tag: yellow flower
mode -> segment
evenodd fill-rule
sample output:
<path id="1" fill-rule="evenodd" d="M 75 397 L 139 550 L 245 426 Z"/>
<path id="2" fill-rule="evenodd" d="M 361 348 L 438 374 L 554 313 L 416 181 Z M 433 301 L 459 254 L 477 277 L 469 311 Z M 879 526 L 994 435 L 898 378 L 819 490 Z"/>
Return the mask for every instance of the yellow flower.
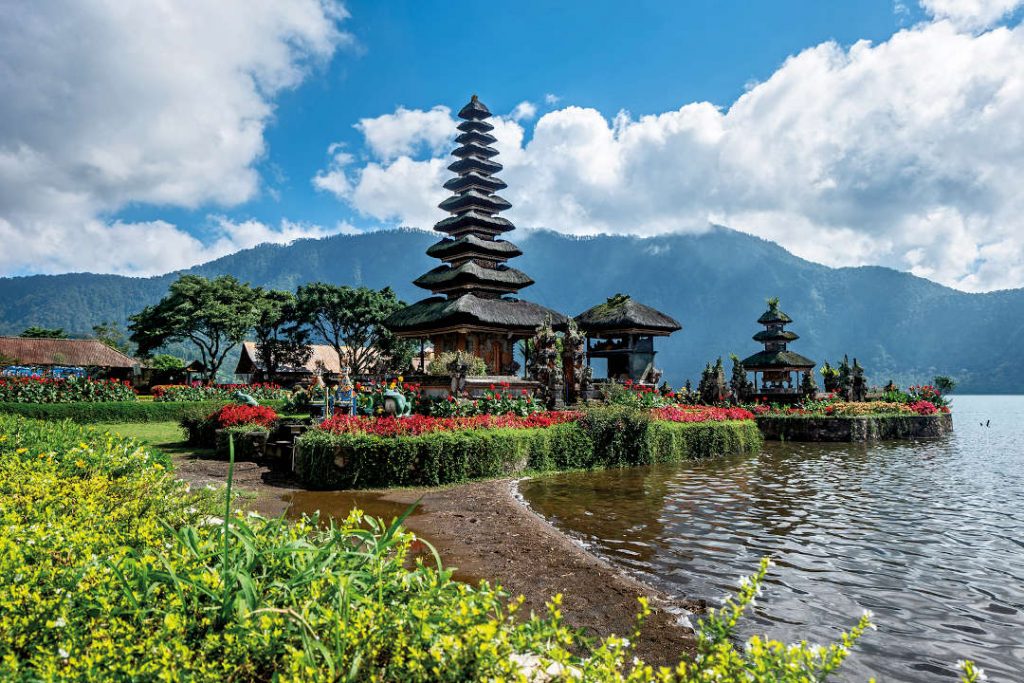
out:
<path id="1" fill-rule="evenodd" d="M 75 465 L 80 468 L 84 468 L 86 464 L 82 459 L 77 459 Z"/>
<path id="2" fill-rule="evenodd" d="M 23 447 L 16 450 L 15 453 L 20 455 L 28 451 L 30 449 Z"/>

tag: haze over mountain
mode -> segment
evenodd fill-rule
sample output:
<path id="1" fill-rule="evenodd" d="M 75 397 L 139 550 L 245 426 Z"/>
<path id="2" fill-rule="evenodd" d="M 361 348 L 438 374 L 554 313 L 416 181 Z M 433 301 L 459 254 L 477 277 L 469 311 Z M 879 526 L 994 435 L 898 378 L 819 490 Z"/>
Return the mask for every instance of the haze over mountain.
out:
<path id="1" fill-rule="evenodd" d="M 706 362 L 733 352 L 743 357 L 759 348 L 750 338 L 760 327 L 755 323 L 769 296 L 780 296 L 783 308 L 795 321 L 791 328 L 802 337 L 792 347 L 817 361 L 838 361 L 845 352 L 860 359 L 873 383 L 929 381 L 936 373 L 955 376 L 964 392 L 1017 392 L 1024 384 L 1024 368 L 1013 360 L 1024 343 L 1024 289 L 977 294 L 964 293 L 906 273 L 879 267 L 831 268 L 797 258 L 774 243 L 721 227 L 704 234 L 650 237 L 606 236 L 574 238 L 547 231 L 519 231 L 515 237 L 525 253 L 513 263 L 537 281 L 522 297 L 574 315 L 620 291 L 678 318 L 684 330 L 657 343 L 659 364 L 670 384 L 679 385 L 688 377 L 696 380 Z M 256 285 L 290 289 L 310 281 L 394 288 L 407 303 L 428 296 L 410 281 L 436 264 L 423 253 L 437 236 L 420 230 L 396 230 L 297 241 L 289 245 L 260 245 L 184 271 L 209 276 L 230 274 Z M 177 274 L 146 278 L 78 273 L 0 278 L 0 334 L 14 334 L 31 325 L 62 327 L 73 333 L 88 333 L 93 325 L 108 320 L 120 321 L 161 297 Z"/>

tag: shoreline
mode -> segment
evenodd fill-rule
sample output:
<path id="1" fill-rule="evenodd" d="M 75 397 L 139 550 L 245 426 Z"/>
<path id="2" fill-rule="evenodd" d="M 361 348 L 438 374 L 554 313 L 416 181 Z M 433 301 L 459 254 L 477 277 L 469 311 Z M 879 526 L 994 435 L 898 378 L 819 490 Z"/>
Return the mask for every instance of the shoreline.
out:
<path id="1" fill-rule="evenodd" d="M 597 556 L 535 512 L 518 494 L 516 478 L 477 481 L 440 488 L 394 489 L 346 491 L 310 491 L 270 468 L 250 461 L 238 461 L 235 467 L 234 488 L 256 495 L 246 506 L 271 517 L 291 511 L 310 512 L 317 510 L 343 515 L 354 505 L 375 516 L 398 515 L 419 499 L 417 511 L 405 520 L 405 527 L 435 547 L 446 566 L 455 568 L 455 579 L 474 584 L 483 579 L 501 586 L 512 596 L 524 595 L 521 614 L 546 614 L 545 603 L 557 593 L 564 597 L 560 609 L 565 623 L 597 638 L 614 634 L 629 638 L 639 609 L 638 596 L 648 596 L 651 611 L 634 646 L 634 654 L 652 665 L 674 666 L 682 658 L 693 654 L 696 641 L 692 629 L 682 623 L 687 613 L 703 611 L 704 602 L 675 599 Z M 225 482 L 227 474 L 227 461 L 177 455 L 174 469 L 179 478 L 196 486 Z"/>

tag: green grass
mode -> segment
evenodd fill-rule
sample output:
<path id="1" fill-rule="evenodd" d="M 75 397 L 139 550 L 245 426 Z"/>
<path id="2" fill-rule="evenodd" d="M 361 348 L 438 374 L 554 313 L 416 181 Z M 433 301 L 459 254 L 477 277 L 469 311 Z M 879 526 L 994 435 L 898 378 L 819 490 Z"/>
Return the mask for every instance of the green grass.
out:
<path id="1" fill-rule="evenodd" d="M 102 431 L 108 431 L 126 437 L 134 438 L 163 452 L 174 455 L 193 452 L 197 450 L 187 445 L 182 429 L 177 421 L 163 421 L 161 422 L 112 423 L 96 423 L 89 426 Z"/>

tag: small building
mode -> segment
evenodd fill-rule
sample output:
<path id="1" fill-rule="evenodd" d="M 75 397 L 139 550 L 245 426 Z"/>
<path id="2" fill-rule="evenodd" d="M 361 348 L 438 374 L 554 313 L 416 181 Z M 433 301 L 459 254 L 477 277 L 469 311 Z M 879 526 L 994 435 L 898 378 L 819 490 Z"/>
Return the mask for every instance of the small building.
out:
<path id="1" fill-rule="evenodd" d="M 756 320 L 766 328 L 753 336 L 753 340 L 764 344 L 764 350 L 741 361 L 744 371 L 753 374 L 753 393 L 749 398 L 783 402 L 789 400 L 796 400 L 802 397 L 801 379 L 803 373 L 814 370 L 816 362 L 788 349 L 788 343 L 797 340 L 799 335 L 785 329 L 786 325 L 792 323 L 792 319 L 780 309 L 778 298 L 768 299 L 768 309 Z"/>
<path id="2" fill-rule="evenodd" d="M 444 183 L 444 188 L 454 193 L 438 206 L 452 215 L 436 223 L 434 230 L 447 236 L 427 249 L 427 254 L 440 260 L 442 264 L 416 279 L 414 284 L 434 294 L 393 314 L 387 321 L 387 327 L 399 337 L 430 341 L 436 353 L 459 351 L 469 352 L 485 361 L 490 375 L 516 375 L 515 345 L 518 340 L 531 338 L 547 317 L 558 326 L 566 322 L 565 316 L 538 304 L 522 300 L 516 296 L 520 290 L 533 284 L 533 279 L 506 263 L 522 253 L 516 245 L 498 237 L 516 227 L 498 214 L 511 207 L 510 203 L 495 193 L 507 187 L 506 183 L 495 176 L 503 167 L 493 159 L 499 153 L 494 147 L 493 125 L 486 121 L 491 115 L 487 107 L 475 96 L 460 110 L 454 162 L 447 168 L 457 175 Z"/>
<path id="3" fill-rule="evenodd" d="M 9 364 L 43 375 L 67 375 L 69 369 L 82 369 L 83 373 L 94 377 L 133 380 L 139 372 L 141 362 L 95 339 L 67 339 L 12 337 L 0 337 L 0 358 L 4 358 Z"/>
<path id="4" fill-rule="evenodd" d="M 576 324 L 587 335 L 587 362 L 589 366 L 595 358 L 607 359 L 607 377 L 611 379 L 656 383 L 661 374 L 655 367 L 654 336 L 667 336 L 681 329 L 680 323 L 673 318 L 624 294 L 616 294 L 605 302 L 591 308 L 575 317 Z"/>

